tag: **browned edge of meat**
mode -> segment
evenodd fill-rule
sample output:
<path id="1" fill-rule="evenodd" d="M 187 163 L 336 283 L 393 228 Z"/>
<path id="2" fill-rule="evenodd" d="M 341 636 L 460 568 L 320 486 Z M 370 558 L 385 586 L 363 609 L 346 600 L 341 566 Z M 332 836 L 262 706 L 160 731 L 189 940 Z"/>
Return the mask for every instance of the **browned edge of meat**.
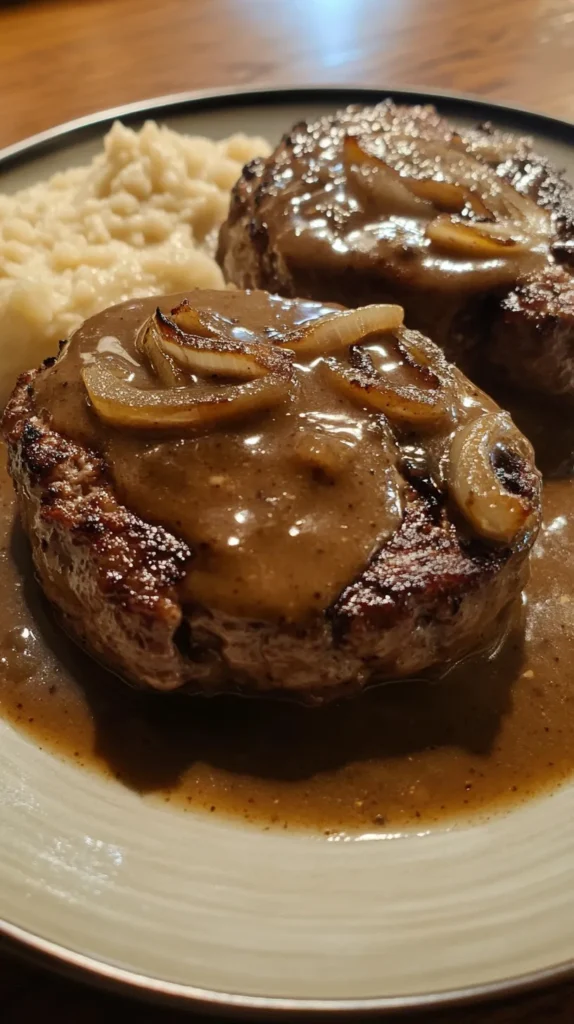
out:
<path id="1" fill-rule="evenodd" d="M 32 371 L 21 376 L 3 417 L 3 430 L 9 453 L 10 471 L 16 486 L 24 528 L 31 543 L 34 563 L 46 595 L 60 609 L 70 630 L 99 658 L 130 680 L 167 690 L 181 685 L 185 679 L 185 664 L 172 640 L 183 618 L 176 589 L 191 555 L 189 548 L 160 527 L 144 523 L 118 503 L 107 480 L 103 462 L 97 455 L 65 439 L 33 413 L 33 382 L 40 371 Z"/>
<path id="2" fill-rule="evenodd" d="M 503 299 L 487 347 L 488 356 L 492 363 L 501 368 L 514 383 L 534 391 L 539 389 L 540 381 L 544 382 L 546 391 L 554 395 L 574 396 L 574 276 L 561 266 L 551 266 L 542 274 L 528 277 Z"/>

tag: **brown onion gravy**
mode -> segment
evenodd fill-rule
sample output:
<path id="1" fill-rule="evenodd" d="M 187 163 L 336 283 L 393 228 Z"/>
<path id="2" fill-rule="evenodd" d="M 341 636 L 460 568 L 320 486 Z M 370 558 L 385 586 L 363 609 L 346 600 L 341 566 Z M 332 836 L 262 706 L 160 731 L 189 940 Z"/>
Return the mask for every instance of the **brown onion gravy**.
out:
<path id="1" fill-rule="evenodd" d="M 503 135 L 493 140 L 478 133 L 457 133 L 431 108 L 403 108 L 385 103 L 359 111 L 355 107 L 312 123 L 297 125 L 280 146 L 262 178 L 255 206 L 255 223 L 269 239 L 270 248 L 298 282 L 306 277 L 317 295 L 316 272 L 341 272 L 351 278 L 353 286 L 370 273 L 383 282 L 390 278 L 395 289 L 403 289 L 412 298 L 422 288 L 427 299 L 436 289 L 457 299 L 515 282 L 518 274 L 546 265 L 552 228 L 548 214 L 540 207 L 535 214 L 536 228 L 524 218 L 521 229 L 524 244 L 493 247 L 446 245 L 429 237 L 429 223 L 443 211 L 443 221 L 454 212 L 465 225 L 479 225 L 487 219 L 503 232 L 505 217 L 535 189 L 532 185 L 532 163 L 522 159 L 526 170 L 515 173 L 514 183 L 521 196 L 495 173 L 494 167 L 514 161 L 519 167 L 520 140 Z M 457 188 L 466 184 L 468 200 L 462 209 L 449 205 L 449 183 Z M 413 193 L 405 183 L 414 183 L 420 187 Z M 294 294 L 308 294 L 296 285 Z M 477 193 L 483 202 L 475 209 Z M 418 325 L 409 317 L 409 326 Z"/>
<path id="2" fill-rule="evenodd" d="M 37 383 L 36 402 L 47 409 L 56 430 L 94 450 L 103 450 L 120 501 L 146 521 L 159 522 L 190 545 L 195 555 L 185 583 L 185 598 L 241 615 L 260 615 L 298 620 L 328 605 L 401 521 L 401 478 L 396 468 L 395 446 L 367 413 L 341 398 L 325 383 L 313 362 L 300 368 L 291 400 L 223 430 L 207 429 L 188 436 L 139 436 L 125 429 L 108 428 L 89 410 L 80 369 L 94 361 L 113 361 L 137 388 L 157 387 L 157 381 L 134 344 L 139 328 L 156 309 L 157 298 L 121 304 L 93 317 L 77 331 L 58 362 Z M 232 338 L 240 341 L 265 339 L 264 330 L 284 333 L 303 322 L 333 312 L 333 308 L 310 302 L 292 303 L 257 293 L 220 292 L 200 292 L 202 306 L 216 309 Z M 182 294 L 160 300 L 166 312 L 183 298 Z M 318 476 L 323 466 L 333 466 L 327 485 Z"/>
<path id="3" fill-rule="evenodd" d="M 0 705 L 5 718 L 55 754 L 102 771 L 144 794 L 152 794 L 185 810 L 230 813 L 266 827 L 305 827 L 331 834 L 385 832 L 413 826 L 421 830 L 433 824 L 509 806 L 566 781 L 574 770 L 574 536 L 573 427 L 566 427 L 570 412 L 497 395 L 536 445 L 539 463 L 546 475 L 544 524 L 532 560 L 532 579 L 501 648 L 495 656 L 477 655 L 454 669 L 440 682 L 404 682 L 373 689 L 359 698 L 321 709 L 307 709 L 293 704 L 231 698 L 210 699 L 138 694 L 96 665 L 62 634 L 35 583 L 24 537 L 15 522 L 15 504 L 9 480 L 3 471 L 0 488 L 0 588 L 4 602 L 0 655 Z"/>
<path id="4" fill-rule="evenodd" d="M 324 377 L 325 361 L 314 354 L 296 357 L 293 366 L 294 387 L 289 400 L 221 430 L 207 428 L 187 436 L 166 437 L 108 426 L 90 409 L 81 375 L 82 367 L 104 361 L 139 389 L 157 388 L 158 381 L 135 344 L 138 332 L 157 306 L 158 299 L 139 299 L 111 308 L 91 318 L 77 330 L 57 362 L 35 384 L 35 406 L 47 410 L 54 428 L 67 437 L 103 454 L 120 501 L 144 520 L 159 523 L 191 546 L 195 556 L 185 579 L 185 600 L 232 614 L 299 623 L 328 607 L 397 528 L 402 518 L 403 479 L 397 465 L 401 451 L 395 432 L 383 426 L 384 418 L 343 395 Z M 215 310 L 233 340 L 264 341 L 269 332 L 283 339 L 290 330 L 334 311 L 332 307 L 305 301 L 288 301 L 262 292 L 198 291 L 189 300 L 200 309 Z M 442 427 L 422 439 L 429 461 L 440 465 L 454 426 L 466 423 L 492 407 L 491 400 L 454 371 L 449 393 L 453 411 Z M 410 382 L 400 359 L 379 332 L 362 349 L 387 366 L 387 376 L 401 384 Z M 185 297 L 179 294 L 158 300 L 167 312 Z M 420 432 L 415 422 L 408 440 L 418 444 Z"/>

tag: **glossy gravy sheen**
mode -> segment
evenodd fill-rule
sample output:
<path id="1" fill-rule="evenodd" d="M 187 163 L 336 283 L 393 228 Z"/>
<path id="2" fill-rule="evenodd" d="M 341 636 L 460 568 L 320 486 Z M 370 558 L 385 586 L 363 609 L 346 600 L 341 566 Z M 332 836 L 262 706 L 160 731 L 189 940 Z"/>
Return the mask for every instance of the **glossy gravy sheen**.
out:
<path id="1" fill-rule="evenodd" d="M 508 395 L 495 395 L 536 445 L 539 464 L 546 476 L 544 524 L 532 558 L 532 579 L 500 651 L 493 657 L 477 656 L 458 666 L 441 682 L 405 682 L 373 689 L 357 699 L 314 711 L 291 704 L 231 698 L 208 699 L 138 694 L 98 667 L 61 633 L 34 581 L 24 538 L 15 522 L 12 486 L 3 472 L 0 487 L 0 590 L 5 597 L 0 644 L 0 702 L 3 716 L 49 750 L 114 776 L 130 787 L 188 810 L 234 814 L 266 828 L 305 827 L 331 834 L 384 833 L 411 826 L 421 830 L 439 821 L 506 807 L 567 780 L 574 770 L 574 539 L 573 428 L 563 426 L 573 419 L 569 411 L 520 403 Z"/>
<path id="2" fill-rule="evenodd" d="M 428 237 L 429 222 L 439 214 L 456 214 L 465 224 L 504 217 L 504 187 L 494 169 L 516 164 L 513 181 L 520 193 L 536 195 L 538 176 L 534 160 L 526 160 L 518 139 L 503 135 L 490 145 L 488 138 L 474 132 L 458 134 L 432 109 L 407 109 L 384 103 L 358 112 L 352 108 L 333 117 L 327 116 L 310 125 L 297 125 L 278 150 L 271 175 L 264 175 L 255 207 L 256 220 L 269 235 L 272 251 L 278 252 L 298 283 L 306 273 L 316 295 L 321 294 L 309 269 L 356 274 L 359 288 L 363 275 L 371 273 L 383 281 L 391 276 L 395 288 L 428 290 L 428 298 L 436 289 L 457 298 L 515 282 L 518 274 L 546 264 L 552 230 L 549 216 L 539 210 L 536 232 L 526 246 L 499 246 L 499 253 L 446 247 Z M 440 187 L 448 189 L 448 183 L 465 184 L 483 198 L 486 205 L 476 209 L 472 199 L 461 209 L 441 198 Z M 410 180 L 420 185 L 416 195 L 403 184 Z"/>
<path id="3" fill-rule="evenodd" d="M 80 369 L 94 361 L 107 360 L 137 388 L 152 388 L 158 384 L 135 345 L 137 331 L 156 308 L 157 300 L 137 300 L 105 311 L 82 325 L 58 362 L 39 381 L 36 391 L 37 406 L 47 408 L 56 430 L 104 454 L 120 501 L 146 521 L 159 522 L 189 544 L 195 555 L 185 583 L 185 599 L 242 615 L 261 615 L 299 621 L 328 605 L 401 521 L 403 481 L 396 467 L 397 447 L 371 415 L 340 397 L 323 379 L 317 361 L 295 366 L 296 382 L 291 400 L 222 430 L 208 429 L 183 437 L 138 436 L 126 429 L 107 428 L 89 408 Z M 216 309 L 230 337 L 243 341 L 265 339 L 265 331 L 283 334 L 301 323 L 333 312 L 333 308 L 312 302 L 291 303 L 255 292 L 247 296 L 231 292 L 201 292 L 203 302 Z M 161 299 L 161 306 L 168 312 L 183 296 Z"/>

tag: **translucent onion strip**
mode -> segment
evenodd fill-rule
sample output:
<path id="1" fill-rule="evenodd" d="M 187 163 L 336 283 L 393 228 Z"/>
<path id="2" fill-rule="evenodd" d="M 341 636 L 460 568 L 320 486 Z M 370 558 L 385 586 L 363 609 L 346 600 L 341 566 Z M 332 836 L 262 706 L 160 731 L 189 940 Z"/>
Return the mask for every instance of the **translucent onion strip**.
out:
<path id="1" fill-rule="evenodd" d="M 457 221 L 447 216 L 441 216 L 431 221 L 426 230 L 426 237 L 441 251 L 471 258 L 505 258 L 512 255 L 532 251 L 532 239 L 521 233 L 518 225 L 467 223 Z"/>
<path id="2" fill-rule="evenodd" d="M 417 197 L 406 186 L 398 172 L 378 157 L 368 152 L 355 136 L 347 135 L 343 144 L 343 157 L 348 173 L 361 191 L 368 194 L 374 201 L 381 212 L 417 216 L 432 216 L 433 209 L 432 205 Z"/>
<path id="3" fill-rule="evenodd" d="M 330 359 L 326 364 L 324 370 L 333 387 L 348 399 L 376 412 L 384 413 L 391 422 L 403 427 L 411 427 L 424 430 L 438 428 L 448 416 L 448 407 L 435 396 L 420 391 L 413 387 L 393 387 L 383 379 L 377 380 L 363 378 L 355 371 L 341 367 Z"/>
<path id="4" fill-rule="evenodd" d="M 323 371 L 332 387 L 350 400 L 376 412 L 384 413 L 390 421 L 401 427 L 432 431 L 443 424 L 452 414 L 452 398 L 448 366 L 441 353 L 418 333 L 401 330 L 393 339 L 393 353 L 391 364 L 400 369 L 400 375 L 394 370 L 376 369 L 369 351 L 358 345 L 350 351 L 350 365 L 345 365 L 332 358 L 326 359 Z"/>
<path id="5" fill-rule="evenodd" d="M 343 145 L 343 160 L 350 178 L 376 203 L 379 211 L 397 215 L 409 215 L 431 222 L 425 234 L 431 243 L 452 254 L 482 258 L 520 256 L 549 243 L 552 232 L 551 216 L 529 196 L 521 193 L 511 184 L 496 173 L 496 169 L 472 152 L 460 136 L 455 134 L 450 143 L 446 140 L 442 143 L 421 137 L 416 140 L 381 139 L 387 160 L 368 150 L 360 136 L 346 136 Z M 448 214 L 463 215 L 465 221 L 449 220 Z"/>
<path id="6" fill-rule="evenodd" d="M 221 385 L 214 387 L 202 384 L 168 390 L 164 389 L 139 389 L 118 378 L 104 363 L 94 363 L 83 369 L 82 376 L 90 400 L 97 414 L 103 422 L 115 427 L 156 432 L 167 432 L 175 430 L 194 430 L 230 421 L 277 405 L 289 398 L 290 384 L 288 379 L 273 374 L 247 383 Z"/>
<path id="7" fill-rule="evenodd" d="M 292 357 L 289 353 L 263 342 L 239 340 L 225 334 L 204 336 L 186 333 L 173 318 L 168 317 L 158 309 L 149 322 L 149 328 L 161 352 L 182 370 L 201 376 L 217 376 L 242 380 L 251 380 L 264 377 L 270 373 L 288 373 Z M 195 311 L 187 310 L 187 322 Z"/>
<path id="8" fill-rule="evenodd" d="M 136 347 L 146 358 L 162 384 L 166 387 L 178 387 L 185 384 L 185 376 L 177 366 L 175 362 L 165 350 L 162 344 L 162 336 L 157 324 L 155 315 L 149 319 L 140 332 L 136 340 Z"/>
<path id="9" fill-rule="evenodd" d="M 344 311 L 316 320 L 289 334 L 282 340 L 281 347 L 291 349 L 296 357 L 301 355 L 307 357 L 322 356 L 347 349 L 352 345 L 361 343 L 367 336 L 379 333 L 393 332 L 400 328 L 405 314 L 401 306 L 389 304 L 375 304 L 352 310 Z"/>
<path id="10" fill-rule="evenodd" d="M 540 478 L 535 466 L 533 449 L 525 437 L 518 432 L 507 412 L 493 412 L 484 414 L 456 432 L 451 445 L 447 480 L 450 491 L 463 516 L 477 533 L 488 540 L 510 545 L 520 534 L 527 535 L 538 525 Z M 495 460 L 497 445 L 516 466 L 517 493 L 512 492 L 504 485 L 504 478 L 496 471 Z"/>

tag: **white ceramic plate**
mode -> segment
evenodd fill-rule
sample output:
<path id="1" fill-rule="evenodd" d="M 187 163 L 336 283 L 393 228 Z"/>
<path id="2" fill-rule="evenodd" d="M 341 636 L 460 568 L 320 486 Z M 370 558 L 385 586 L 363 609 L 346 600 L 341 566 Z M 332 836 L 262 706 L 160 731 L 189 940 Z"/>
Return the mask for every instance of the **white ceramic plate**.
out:
<path id="1" fill-rule="evenodd" d="M 0 720 L 0 911 L 5 935 L 66 969 L 78 968 L 98 979 L 187 1004 L 254 1010 L 376 1011 L 471 998 L 523 986 L 569 971 L 574 963 L 574 785 L 508 814 L 474 826 L 336 842 L 306 834 L 274 834 L 225 819 L 214 820 L 150 804 L 121 785 L 57 759 Z M 296 120 L 356 100 L 369 101 L 389 93 L 337 89 L 174 98 L 117 113 L 136 123 L 151 115 L 181 130 L 222 137 L 238 129 L 275 139 Z M 108 114 L 45 134 L 0 154 L 0 190 L 13 191 L 60 168 L 84 162 L 95 150 L 110 121 Z M 489 119 L 537 135 L 539 148 L 574 173 L 574 128 L 550 119 L 454 97 L 423 96 L 459 121 Z M 420 100 L 419 94 L 394 93 L 395 97 Z"/>

